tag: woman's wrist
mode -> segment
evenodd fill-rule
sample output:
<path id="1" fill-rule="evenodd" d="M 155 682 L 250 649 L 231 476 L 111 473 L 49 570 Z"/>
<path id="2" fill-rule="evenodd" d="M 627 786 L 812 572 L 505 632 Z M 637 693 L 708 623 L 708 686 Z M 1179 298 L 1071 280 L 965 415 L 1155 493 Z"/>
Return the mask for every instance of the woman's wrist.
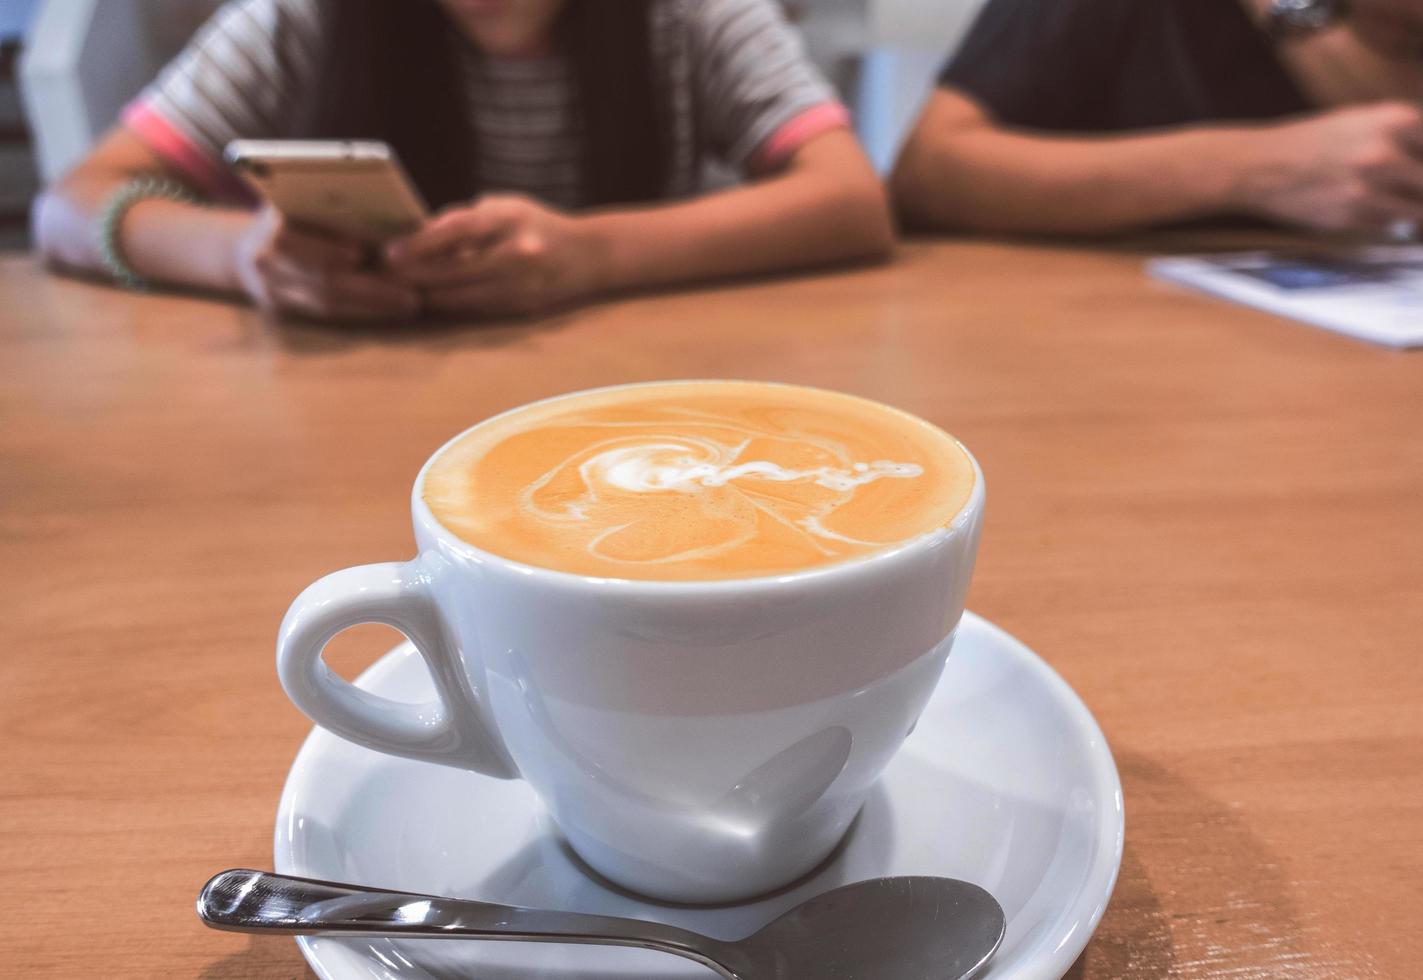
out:
<path id="1" fill-rule="evenodd" d="M 249 244 L 253 239 L 265 240 L 264 212 L 237 208 L 206 210 L 204 225 L 207 241 L 203 248 L 191 256 L 189 273 L 196 280 L 193 284 L 218 292 L 233 295 L 247 295 L 250 288 L 245 275 L 252 250 Z M 189 214 L 184 217 L 190 220 L 198 216 Z"/>
<path id="2" fill-rule="evenodd" d="M 242 237 L 252 226 L 257 213 L 241 209 L 201 206 L 154 198 L 135 203 L 123 221 L 122 246 L 129 261 L 141 276 L 154 282 L 231 294 L 244 292 L 237 255 Z"/>
<path id="3" fill-rule="evenodd" d="M 591 294 L 613 293 L 633 288 L 641 284 L 635 271 L 636 260 L 629 247 L 629 237 L 626 233 L 628 213 L 611 211 L 590 213 L 575 219 L 579 226 L 581 251 Z"/>

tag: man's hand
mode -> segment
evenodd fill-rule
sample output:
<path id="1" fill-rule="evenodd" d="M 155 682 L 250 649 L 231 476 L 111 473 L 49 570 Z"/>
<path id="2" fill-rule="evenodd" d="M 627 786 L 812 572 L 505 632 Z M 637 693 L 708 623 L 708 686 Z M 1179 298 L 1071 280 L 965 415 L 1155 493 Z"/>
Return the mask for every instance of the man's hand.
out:
<path id="1" fill-rule="evenodd" d="M 597 239 L 580 220 L 518 195 L 487 195 L 470 205 L 446 210 L 411 235 L 390 244 L 385 251 L 390 270 L 398 280 L 422 291 L 426 309 L 439 313 L 480 316 L 529 315 L 599 292 L 604 280 L 602 250 Z"/>
<path id="2" fill-rule="evenodd" d="M 264 208 L 237 241 L 233 259 L 235 276 L 247 294 L 259 308 L 274 315 L 287 314 L 329 320 L 386 320 L 413 317 L 421 311 L 418 292 L 388 275 L 361 269 L 362 251 L 357 244 L 290 228 L 275 209 Z"/>
<path id="3" fill-rule="evenodd" d="M 1237 208 L 1275 220 L 1317 231 L 1380 235 L 1396 221 L 1423 222 L 1423 111 L 1411 103 L 1391 102 L 1339 109 L 1305 119 L 1261 128 L 1251 134 L 1243 176 L 1235 192 Z"/>

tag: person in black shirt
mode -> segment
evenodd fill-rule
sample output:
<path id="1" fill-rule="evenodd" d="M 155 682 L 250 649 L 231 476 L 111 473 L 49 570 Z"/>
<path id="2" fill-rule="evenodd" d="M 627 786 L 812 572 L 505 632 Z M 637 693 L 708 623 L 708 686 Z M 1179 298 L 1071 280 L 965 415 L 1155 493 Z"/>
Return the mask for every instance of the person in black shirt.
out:
<path id="1" fill-rule="evenodd" d="M 947 68 L 902 152 L 889 184 L 902 218 L 911 227 L 1030 233 L 1097 234 L 1221 215 L 1249 216 L 1316 231 L 1402 235 L 1423 220 L 1423 0 L 1318 0 L 1317 11 L 1344 15 L 1342 24 L 1284 32 L 1276 0 L 991 0 Z M 1273 10 L 1277 31 L 1267 33 Z"/>

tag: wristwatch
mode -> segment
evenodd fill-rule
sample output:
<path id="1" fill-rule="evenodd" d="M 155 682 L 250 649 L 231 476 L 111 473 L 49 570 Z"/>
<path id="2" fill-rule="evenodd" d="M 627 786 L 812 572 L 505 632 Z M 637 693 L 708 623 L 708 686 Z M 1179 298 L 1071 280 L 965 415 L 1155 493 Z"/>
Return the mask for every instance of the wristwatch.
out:
<path id="1" fill-rule="evenodd" d="M 1351 0 L 1272 0 L 1267 12 L 1266 31 L 1276 39 L 1292 39 L 1313 34 L 1336 24 L 1348 15 Z"/>

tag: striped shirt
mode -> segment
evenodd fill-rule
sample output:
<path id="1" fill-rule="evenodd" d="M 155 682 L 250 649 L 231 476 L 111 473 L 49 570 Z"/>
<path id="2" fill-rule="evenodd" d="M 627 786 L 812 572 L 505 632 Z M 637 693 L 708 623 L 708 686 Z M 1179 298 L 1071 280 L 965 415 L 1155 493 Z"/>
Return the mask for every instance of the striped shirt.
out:
<path id="1" fill-rule="evenodd" d="M 744 176 L 776 170 L 813 136 L 846 125 L 849 118 L 827 82 L 807 60 L 798 39 L 771 0 L 653 0 L 650 32 L 654 70 L 668 106 L 672 139 L 668 197 L 683 197 L 706 189 L 708 172 L 729 169 Z M 324 37 L 324 12 L 334 0 L 229 0 L 124 112 L 125 125 L 205 191 L 226 197 L 237 188 L 221 161 L 223 148 L 231 139 L 302 138 L 292 108 L 314 81 Z M 495 58 L 461 44 L 468 120 L 478 137 L 480 184 L 490 190 L 522 192 L 561 207 L 578 207 L 581 198 L 579 152 L 570 69 L 562 57 Z"/>

